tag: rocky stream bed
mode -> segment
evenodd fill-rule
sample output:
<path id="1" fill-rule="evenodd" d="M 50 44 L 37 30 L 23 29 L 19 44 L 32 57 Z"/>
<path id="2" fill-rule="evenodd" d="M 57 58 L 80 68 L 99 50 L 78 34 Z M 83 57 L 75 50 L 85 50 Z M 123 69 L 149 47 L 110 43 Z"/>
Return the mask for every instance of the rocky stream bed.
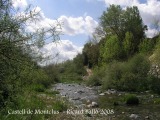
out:
<path id="1" fill-rule="evenodd" d="M 134 94 L 139 98 L 140 102 L 141 103 L 137 106 L 128 106 L 123 102 L 121 101 L 123 100 L 122 98 L 127 94 L 129 94 L 127 92 L 123 92 L 117 91 L 113 89 L 108 90 L 102 93 L 100 90 L 100 87 L 88 87 L 82 84 L 72 83 L 73 84 L 57 83 L 59 84 L 55 84 L 52 89 L 53 91 L 57 91 L 59 92 L 58 96 L 67 98 L 68 101 L 72 103 L 80 109 L 96 109 L 100 107 L 101 108 L 107 109 L 109 108 L 114 109 L 114 114 L 105 116 L 97 117 L 91 117 L 92 120 L 94 119 L 96 120 L 101 118 L 103 120 L 107 120 L 111 119 L 116 120 L 122 119 L 126 120 L 130 120 L 134 119 L 139 120 L 146 119 L 155 120 L 159 120 L 160 117 L 159 112 L 160 108 L 159 95 L 154 94 L 147 91 L 139 93 L 132 93 Z M 114 101 L 116 101 L 117 105 L 113 105 Z M 102 100 L 99 102 L 100 98 Z M 85 118 L 84 120 L 87 118 L 83 117 Z"/>

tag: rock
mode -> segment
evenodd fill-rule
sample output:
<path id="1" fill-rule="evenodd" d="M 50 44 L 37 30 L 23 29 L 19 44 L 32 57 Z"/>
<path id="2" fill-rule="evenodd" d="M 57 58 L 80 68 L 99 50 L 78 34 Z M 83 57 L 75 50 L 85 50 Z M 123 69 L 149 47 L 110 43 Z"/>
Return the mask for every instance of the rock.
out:
<path id="1" fill-rule="evenodd" d="M 132 119 L 136 119 L 140 117 L 139 116 L 135 114 L 131 114 L 129 117 Z"/>
<path id="2" fill-rule="evenodd" d="M 102 93 L 98 95 L 103 96 L 106 95 L 104 94 L 106 93 Z"/>
<path id="3" fill-rule="evenodd" d="M 98 105 L 98 103 L 94 102 L 91 103 L 92 107 L 97 107 Z"/>
<path id="4" fill-rule="evenodd" d="M 104 93 L 109 95 L 112 94 L 108 91 L 107 91 Z"/>
<path id="5" fill-rule="evenodd" d="M 123 94 L 119 93 L 118 96 L 121 96 Z"/>
<path id="6" fill-rule="evenodd" d="M 89 108 L 91 108 L 93 106 L 90 104 L 86 106 Z"/>
<path id="7" fill-rule="evenodd" d="M 149 116 L 146 116 L 145 119 L 149 119 Z"/>
<path id="8" fill-rule="evenodd" d="M 80 100 L 80 98 L 78 97 L 77 98 L 73 98 L 70 100 Z"/>
<path id="9" fill-rule="evenodd" d="M 151 98 L 154 98 L 154 95 L 151 95 Z"/>
<path id="10" fill-rule="evenodd" d="M 117 91 L 113 89 L 109 89 L 107 92 L 107 94 L 110 93 L 108 94 L 113 94 L 117 93 Z"/>
<path id="11" fill-rule="evenodd" d="M 151 91 L 146 91 L 144 92 L 149 93 Z"/>
<path id="12" fill-rule="evenodd" d="M 77 93 L 81 94 L 85 92 L 83 91 L 79 90 L 81 91 L 77 91 Z"/>
<path id="13" fill-rule="evenodd" d="M 88 100 L 87 99 L 87 103 L 90 103 L 92 101 Z"/>

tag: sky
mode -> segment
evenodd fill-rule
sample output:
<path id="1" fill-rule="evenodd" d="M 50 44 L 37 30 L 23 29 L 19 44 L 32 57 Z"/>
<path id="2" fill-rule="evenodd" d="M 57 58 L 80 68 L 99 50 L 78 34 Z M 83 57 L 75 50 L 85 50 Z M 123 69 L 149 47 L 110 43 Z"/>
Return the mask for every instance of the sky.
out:
<path id="1" fill-rule="evenodd" d="M 28 30 L 32 31 L 36 28 L 42 27 L 47 28 L 49 24 L 55 24 L 56 20 L 60 21 L 62 25 L 62 35 L 59 36 L 61 40 L 60 44 L 56 45 L 49 40 L 46 43 L 42 50 L 45 55 L 55 56 L 56 53 L 58 53 L 58 57 L 56 57 L 56 59 L 47 61 L 47 63 L 55 62 L 61 62 L 68 59 L 73 59 L 79 52 L 80 54 L 84 45 L 92 35 L 95 29 L 98 25 L 100 16 L 102 15 L 103 11 L 105 11 L 109 5 L 113 4 L 118 5 L 122 5 L 120 6 L 124 9 L 128 6 L 137 6 L 139 9 L 141 16 L 143 20 L 144 24 L 148 26 L 148 30 L 146 33 L 147 37 L 152 37 L 155 35 L 156 31 L 153 26 L 154 20 L 158 19 L 159 21 L 160 19 L 160 0 L 12 0 L 13 2 L 13 6 L 16 8 L 25 8 L 27 5 L 32 4 L 33 8 L 40 12 L 42 19 L 38 22 L 40 23 L 32 24 L 28 28 Z"/>

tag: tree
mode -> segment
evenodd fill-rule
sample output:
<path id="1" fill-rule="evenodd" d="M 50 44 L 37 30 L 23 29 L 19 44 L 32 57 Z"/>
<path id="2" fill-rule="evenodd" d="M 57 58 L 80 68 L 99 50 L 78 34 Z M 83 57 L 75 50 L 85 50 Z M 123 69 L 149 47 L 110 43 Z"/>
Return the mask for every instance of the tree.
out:
<path id="1" fill-rule="evenodd" d="M 108 7 L 106 11 L 105 10 L 100 18 L 100 25 L 105 33 L 108 34 L 114 34 L 118 36 L 118 38 L 123 39 L 121 33 L 122 30 L 123 32 L 122 22 L 123 24 L 123 18 L 122 16 L 123 12 L 122 8 L 118 5 L 117 6 L 115 5 L 110 5 L 110 7 Z"/>
<path id="2" fill-rule="evenodd" d="M 127 7 L 127 9 L 126 10 L 122 10 L 122 8 L 118 5 L 110 5 L 109 9 L 108 7 L 106 12 L 105 10 L 100 18 L 100 25 L 103 29 L 104 32 L 105 30 L 106 35 L 117 35 L 119 41 L 119 43 L 121 47 L 125 38 L 125 34 L 128 32 L 132 34 L 133 34 L 133 42 L 132 40 L 133 48 L 134 48 L 133 52 L 137 52 L 138 50 L 138 46 L 140 43 L 145 37 L 145 30 L 147 30 L 147 26 L 143 24 L 143 22 L 141 16 L 140 16 L 138 8 L 135 6 L 131 7 Z"/>
<path id="3" fill-rule="evenodd" d="M 83 53 L 84 59 L 84 65 L 88 65 L 89 68 L 90 66 L 90 68 L 94 66 L 94 65 L 98 65 L 99 55 L 99 44 L 98 43 L 96 44 L 91 43 L 93 42 L 89 42 L 85 44 L 83 50 L 82 55 Z"/>
<path id="4" fill-rule="evenodd" d="M 125 38 L 123 43 L 124 51 L 126 55 L 126 57 L 128 57 L 132 55 L 134 51 L 134 50 L 133 46 L 134 48 L 133 44 L 134 38 L 133 39 L 133 34 L 129 32 L 128 31 L 125 35 Z"/>
<path id="5" fill-rule="evenodd" d="M 119 46 L 119 41 L 117 36 L 115 35 L 113 35 L 108 38 L 103 46 L 101 46 L 100 51 L 100 56 L 102 57 L 102 61 L 105 62 L 111 62 L 113 60 L 119 60 L 121 58 L 122 58 L 123 53 L 122 55 L 123 49 L 124 48 L 121 48 L 120 44 Z"/>
<path id="6" fill-rule="evenodd" d="M 45 74 L 40 68 L 37 64 L 37 60 L 41 57 L 38 54 L 38 56 L 34 54 L 36 52 L 32 49 L 38 46 L 38 47 L 42 47 L 43 43 L 44 45 L 44 40 L 45 40 L 52 37 L 53 41 L 57 39 L 59 33 L 56 28 L 59 24 L 58 23 L 56 27 L 52 27 L 44 30 L 43 28 L 36 31 L 37 32 L 32 32 L 26 31 L 26 27 L 28 26 L 27 22 L 35 22 L 40 18 L 39 13 L 34 10 L 30 8 L 23 12 L 23 14 L 17 14 L 18 11 L 15 10 L 12 5 L 12 1 L 10 0 L 0 0 L 0 59 L 0 93 L 0 108 L 6 106 L 11 103 L 16 103 L 16 99 L 19 93 L 21 96 L 24 89 L 23 89 L 26 85 L 30 85 L 34 83 L 34 84 L 39 82 L 40 84 L 40 80 L 46 81 L 47 78 Z"/>
<path id="7" fill-rule="evenodd" d="M 136 52 L 138 51 L 138 47 L 140 43 L 145 37 L 145 31 L 147 30 L 147 26 L 143 24 L 143 22 L 138 9 L 136 6 L 132 6 L 134 7 L 127 7 L 126 11 L 124 13 L 124 29 L 125 33 L 128 32 L 132 33 L 133 35 L 133 40 L 132 42 L 134 50 L 132 51 Z"/>

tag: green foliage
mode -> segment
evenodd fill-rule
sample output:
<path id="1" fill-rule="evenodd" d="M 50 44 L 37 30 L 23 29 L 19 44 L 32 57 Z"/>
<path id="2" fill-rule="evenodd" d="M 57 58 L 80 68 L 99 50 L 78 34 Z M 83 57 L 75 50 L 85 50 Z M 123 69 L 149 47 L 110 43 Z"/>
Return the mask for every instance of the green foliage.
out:
<path id="1" fill-rule="evenodd" d="M 96 75 L 92 75 L 89 79 L 88 81 L 87 79 L 87 83 L 86 81 L 87 85 L 93 86 L 97 86 L 101 85 L 101 81 L 100 77 Z"/>
<path id="2" fill-rule="evenodd" d="M 139 47 L 139 51 L 142 53 L 146 53 L 145 54 L 153 52 L 153 50 L 155 47 L 155 41 L 152 39 L 145 39 L 140 43 Z"/>
<path id="3" fill-rule="evenodd" d="M 85 44 L 83 50 L 82 54 L 84 57 L 84 65 L 89 66 L 87 67 L 91 68 L 96 65 L 98 65 L 99 53 L 99 44 L 95 44 L 91 42 L 89 42 Z"/>
<path id="4" fill-rule="evenodd" d="M 134 50 L 133 48 L 133 52 L 137 52 L 138 51 L 138 47 L 142 39 L 145 38 L 145 30 L 147 30 L 147 26 L 143 24 L 143 22 L 139 12 L 138 7 L 134 6 L 132 7 L 127 7 L 126 11 L 125 11 L 123 16 L 125 20 L 124 24 L 123 28 L 124 26 L 124 31 L 127 32 L 127 31 L 133 34 L 133 38 L 134 38 L 132 42 L 133 46 Z"/>
<path id="5" fill-rule="evenodd" d="M 106 41 L 104 45 L 104 46 L 101 47 L 100 52 L 101 58 L 102 56 L 102 61 L 107 62 L 111 62 L 111 61 L 120 59 L 122 56 L 122 50 L 123 50 L 121 46 L 120 47 L 120 43 L 116 35 L 114 36 L 110 36 Z"/>
<path id="6" fill-rule="evenodd" d="M 34 91 L 39 92 L 44 92 L 45 91 L 45 87 L 41 84 L 37 84 L 33 86 L 32 86 Z"/>
<path id="7" fill-rule="evenodd" d="M 138 105 L 139 104 L 139 100 L 137 96 L 133 94 L 127 94 L 125 97 L 125 101 L 127 105 Z"/>
<path id="8" fill-rule="evenodd" d="M 155 98 L 154 100 L 154 104 L 160 104 L 160 98 Z"/>
<path id="9" fill-rule="evenodd" d="M 123 12 L 122 8 L 118 5 L 117 6 L 115 5 L 110 5 L 110 7 L 108 7 L 106 11 L 105 10 L 100 18 L 100 24 L 103 29 L 103 31 L 104 31 L 108 34 L 113 34 L 118 36 L 118 38 L 122 38 L 121 30 L 122 31 L 123 31 L 122 22 L 123 24 L 122 20 L 122 16 L 121 18 Z"/>
<path id="10" fill-rule="evenodd" d="M 75 72 L 79 75 L 85 75 L 86 74 L 86 70 L 85 70 L 83 62 L 84 58 L 83 54 L 79 54 L 73 59 L 73 63 L 75 67 L 73 71 L 71 72 Z"/>
<path id="11" fill-rule="evenodd" d="M 59 76 L 59 82 L 72 83 L 77 82 L 75 83 L 79 83 L 82 82 L 82 78 L 86 73 L 86 71 L 83 64 L 83 56 L 82 54 L 78 54 L 73 60 L 69 60 L 64 62 L 65 63 L 58 64 L 55 70 L 58 71 L 56 72 L 60 74 L 56 74 Z M 51 71 L 47 69 L 49 68 L 45 69 L 49 71 Z M 51 66 L 53 66 L 52 64 Z"/>
<path id="12" fill-rule="evenodd" d="M 107 68 L 106 72 L 103 74 L 107 74 L 106 75 L 103 79 L 103 84 L 102 84 L 104 89 L 112 88 L 120 90 L 131 91 L 142 91 L 147 89 L 149 85 L 148 80 L 147 82 L 147 77 L 150 66 L 149 62 L 146 58 L 146 57 L 140 54 L 139 54 L 135 56 L 127 62 L 115 62 L 110 64 Z"/>
<path id="13" fill-rule="evenodd" d="M 160 86 L 159 88 L 160 84 L 160 79 L 154 76 L 150 75 L 148 77 L 149 85 L 149 89 L 158 94 L 160 94 Z"/>
<path id="14" fill-rule="evenodd" d="M 50 82 L 48 82 L 48 84 L 55 83 L 60 81 L 59 74 L 59 69 L 58 65 L 52 64 L 51 65 L 45 66 L 43 68 L 47 75 L 48 75 Z M 44 80 L 44 83 L 47 84 L 47 82 L 48 81 Z"/>
<path id="15" fill-rule="evenodd" d="M 53 109 L 60 112 L 66 111 L 68 107 L 67 106 L 63 101 L 57 101 L 57 102 L 53 104 Z"/>
<path id="16" fill-rule="evenodd" d="M 119 42 L 119 45 L 121 48 L 124 43 L 124 48 L 127 55 L 128 56 L 131 52 L 131 54 L 135 53 L 139 50 L 138 47 L 141 41 L 141 40 L 145 38 L 145 30 L 147 30 L 147 26 L 143 24 L 143 22 L 138 9 L 136 6 L 131 7 L 127 7 L 124 11 L 119 5 L 110 5 L 110 7 L 108 7 L 106 11 L 105 10 L 100 18 L 100 25 L 106 34 L 105 38 L 109 38 L 107 37 L 111 35 L 116 35 Z M 108 49 L 110 49 L 109 47 Z"/>
<path id="17" fill-rule="evenodd" d="M 134 51 L 134 47 L 133 43 L 134 39 L 133 34 L 130 32 L 126 32 L 125 37 L 123 44 L 124 48 L 124 51 L 126 55 L 126 57 L 128 57 L 132 55 Z"/>
<path id="18" fill-rule="evenodd" d="M 103 89 L 111 89 L 109 88 L 118 89 L 122 89 L 121 83 L 121 79 L 123 72 L 123 63 L 122 63 L 115 61 L 114 62 L 109 64 L 106 69 L 106 72 L 104 74 L 106 75 L 101 79 L 103 80 L 103 84 L 102 85 Z"/>
<path id="19" fill-rule="evenodd" d="M 93 76 L 92 74 L 86 82 L 87 85 L 96 86 L 102 85 L 102 78 L 106 75 L 104 74 L 106 69 L 105 66 L 106 68 L 105 64 L 102 68 L 102 66 L 100 67 L 95 67 L 93 70 Z"/>
<path id="20" fill-rule="evenodd" d="M 21 11 L 21 13 L 16 13 L 18 12 L 14 8 L 11 0 L 1 0 L 0 3 L 0 59 L 0 98 L 0 118 L 15 120 L 13 119 L 33 119 L 31 118 L 32 115 L 25 116 L 21 115 L 20 116 L 16 115 L 8 115 L 7 111 L 10 109 L 16 110 L 19 109 L 29 108 L 33 109 L 43 107 L 43 102 L 38 99 L 36 95 L 32 95 L 36 91 L 41 92 L 51 85 L 52 82 L 47 75 L 41 68 L 37 63 L 42 59 L 39 58 L 42 58 L 38 53 L 33 50 L 33 48 L 40 48 L 43 46 L 44 42 L 47 38 L 54 37 L 54 41 L 58 37 L 58 33 L 56 32 L 54 26 L 52 29 L 42 30 L 38 30 L 34 33 L 28 31 L 26 32 L 27 25 L 29 25 L 25 23 L 34 21 L 35 23 L 38 18 L 38 13 L 30 8 L 26 9 L 25 11 Z M 38 116 L 40 117 L 33 118 L 34 119 L 39 119 L 43 116 Z M 30 98 L 27 97 L 30 96 Z"/>
<path id="21" fill-rule="evenodd" d="M 160 53 L 159 55 L 160 51 L 160 35 L 157 39 L 157 44 L 156 44 L 154 52 L 152 56 L 151 55 L 151 60 L 153 63 L 160 64 Z"/>

